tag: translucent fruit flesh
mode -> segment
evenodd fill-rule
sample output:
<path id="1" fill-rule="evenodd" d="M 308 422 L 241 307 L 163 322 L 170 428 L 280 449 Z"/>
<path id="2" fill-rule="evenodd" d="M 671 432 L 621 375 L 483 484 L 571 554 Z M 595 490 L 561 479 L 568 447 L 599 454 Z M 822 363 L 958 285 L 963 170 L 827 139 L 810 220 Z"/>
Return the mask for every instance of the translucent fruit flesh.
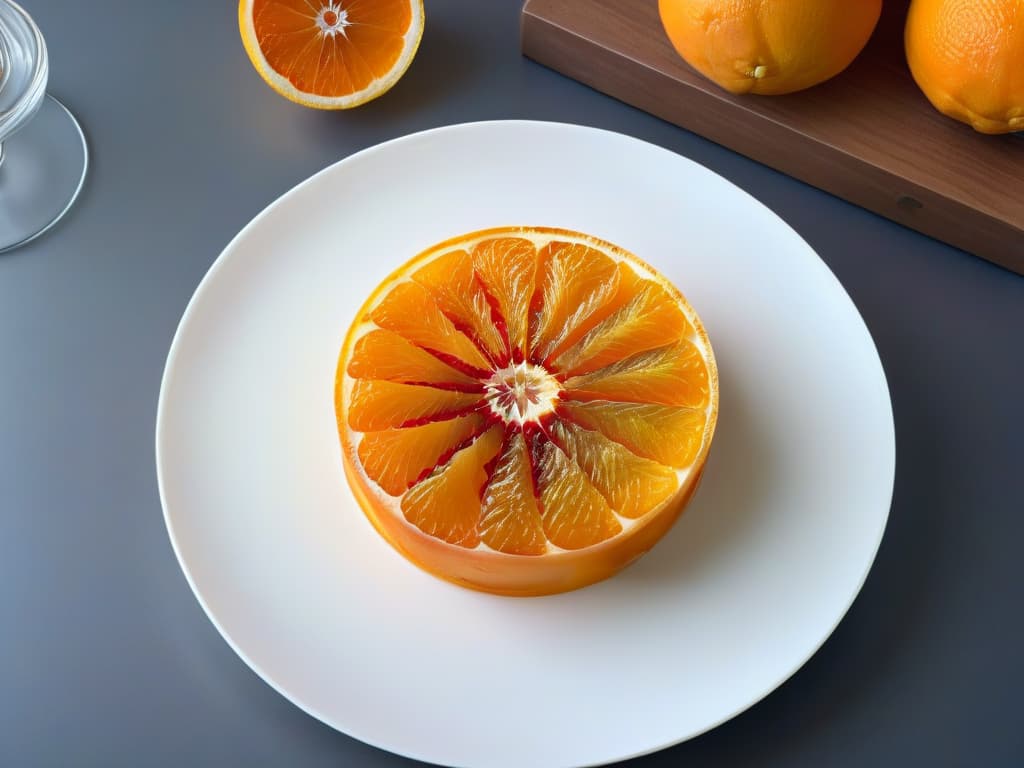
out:
<path id="1" fill-rule="evenodd" d="M 378 530 L 407 557 L 432 572 L 467 586 L 507 594 L 543 594 L 581 586 L 609 575 L 650 547 L 681 511 L 699 479 L 717 415 L 717 376 L 711 351 L 697 317 L 672 285 L 624 251 L 592 238 L 559 230 L 509 229 L 471 234 L 426 252 L 387 280 L 368 302 L 351 330 L 339 363 L 336 400 L 346 468 L 361 504 Z"/>
<path id="2" fill-rule="evenodd" d="M 242 41 L 252 63 L 262 77 L 276 92 L 297 103 L 320 109 L 345 109 L 357 106 L 381 95 L 391 88 L 409 67 L 418 47 L 424 27 L 423 0 L 239 0 L 238 15 Z"/>

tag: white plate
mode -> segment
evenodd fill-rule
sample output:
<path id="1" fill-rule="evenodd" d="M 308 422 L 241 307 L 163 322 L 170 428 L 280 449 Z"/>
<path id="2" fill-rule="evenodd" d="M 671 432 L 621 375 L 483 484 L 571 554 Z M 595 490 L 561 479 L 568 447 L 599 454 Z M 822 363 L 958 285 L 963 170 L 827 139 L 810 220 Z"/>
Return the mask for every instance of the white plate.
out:
<path id="1" fill-rule="evenodd" d="M 754 704 L 797 670 L 831 633 L 857 594 L 877 551 L 887 518 L 894 477 L 894 430 L 886 380 L 870 335 L 840 284 L 807 245 L 767 208 L 709 170 L 668 151 L 619 134 L 570 125 L 512 121 L 452 126 L 398 139 L 354 155 L 304 182 L 266 209 L 230 243 L 204 279 L 184 314 L 167 359 L 157 422 L 157 468 L 167 527 L 181 566 L 203 608 L 231 646 L 269 684 L 308 713 L 348 735 L 397 753 L 440 764 L 511 768 L 599 764 L 653 751 L 699 734 Z M 646 558 L 609 581 L 576 592 L 547 598 L 504 598 L 468 591 L 428 576 L 404 560 L 375 533 L 355 503 L 343 476 L 332 404 L 333 379 L 339 346 L 359 304 L 390 270 L 425 247 L 462 232 L 513 223 L 578 229 L 619 244 L 652 263 L 680 286 L 705 321 L 721 370 L 721 417 L 702 487 L 682 520 Z"/>

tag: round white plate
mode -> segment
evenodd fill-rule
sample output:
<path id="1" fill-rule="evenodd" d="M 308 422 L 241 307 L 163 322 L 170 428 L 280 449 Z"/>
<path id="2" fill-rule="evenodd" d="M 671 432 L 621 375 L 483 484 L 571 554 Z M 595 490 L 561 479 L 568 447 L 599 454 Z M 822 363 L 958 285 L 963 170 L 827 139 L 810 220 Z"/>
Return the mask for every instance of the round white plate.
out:
<path id="1" fill-rule="evenodd" d="M 514 121 L 458 125 L 404 137 L 351 156 L 299 185 L 260 214 L 226 248 L 196 291 L 172 343 L 162 384 L 156 433 L 157 469 L 167 527 L 181 566 L 203 608 L 231 646 L 269 684 L 308 713 L 346 734 L 391 751 L 434 763 L 479 768 L 597 765 L 653 751 L 699 734 L 753 705 L 797 670 L 831 633 L 861 588 L 885 528 L 894 480 L 894 428 L 885 377 L 869 332 L 840 284 L 813 251 L 773 213 L 721 177 L 664 149 L 615 133 L 570 125 Z M 436 579 L 410 565 L 377 535 L 356 505 L 343 475 L 331 395 L 337 354 L 357 307 L 384 276 L 426 246 L 467 231 L 513 223 L 577 229 L 622 245 L 656 266 L 683 290 L 706 323 L 721 371 L 721 417 L 702 487 L 682 520 L 647 557 L 609 581 L 572 593 L 544 598 L 511 599 L 473 592 Z"/>

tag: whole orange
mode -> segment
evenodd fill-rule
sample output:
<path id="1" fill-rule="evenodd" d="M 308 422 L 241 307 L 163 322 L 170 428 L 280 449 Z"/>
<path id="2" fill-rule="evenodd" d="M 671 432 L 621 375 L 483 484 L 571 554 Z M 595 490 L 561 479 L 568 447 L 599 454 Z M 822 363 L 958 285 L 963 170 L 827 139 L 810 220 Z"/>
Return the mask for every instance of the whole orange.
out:
<path id="1" fill-rule="evenodd" d="M 881 12 L 882 0 L 659 0 L 659 11 L 664 28 L 677 51 L 690 65 L 723 88 L 738 94 L 778 95 L 805 89 L 837 75 L 853 61 L 870 38 Z"/>
<path id="2" fill-rule="evenodd" d="M 973 126 L 977 131 L 992 134 L 1024 130 L 1024 0 L 912 0 L 905 30 L 905 44 L 908 63 L 915 80 L 932 104 L 942 113 Z"/>

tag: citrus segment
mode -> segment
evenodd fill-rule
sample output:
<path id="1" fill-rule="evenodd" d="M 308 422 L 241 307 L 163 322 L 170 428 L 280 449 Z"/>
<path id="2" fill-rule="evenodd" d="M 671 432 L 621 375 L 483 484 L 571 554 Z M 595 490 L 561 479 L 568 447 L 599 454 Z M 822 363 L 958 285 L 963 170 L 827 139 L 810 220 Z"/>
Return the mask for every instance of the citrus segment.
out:
<path id="1" fill-rule="evenodd" d="M 555 241 L 541 249 L 538 258 L 537 286 L 534 302 L 539 304 L 531 340 L 533 347 L 533 362 L 542 362 L 571 340 L 573 333 L 584 330 L 583 324 L 595 314 L 599 308 L 615 295 L 618 285 L 618 270 L 614 261 L 595 249 L 582 244 Z"/>
<path id="2" fill-rule="evenodd" d="M 261 50 L 268 64 L 301 91 L 318 92 L 325 96 L 336 96 L 363 89 L 378 76 L 371 65 L 375 62 L 354 55 L 353 45 L 347 34 L 328 37 L 314 32 L 317 26 L 317 17 L 307 0 L 253 0 L 253 20 Z M 373 58 L 381 61 L 383 72 L 387 69 L 386 59 L 394 60 L 401 47 L 401 36 L 397 29 L 386 38 L 382 50 L 374 52 Z"/>
<path id="3" fill-rule="evenodd" d="M 614 288 L 595 310 L 582 322 L 549 350 L 545 363 L 554 371 L 557 366 L 555 360 L 579 343 L 583 336 L 608 317 L 629 302 L 636 295 L 645 279 L 625 262 L 617 262 L 616 267 L 616 274 L 613 280 Z"/>
<path id="4" fill-rule="evenodd" d="M 525 441 L 521 433 L 515 431 L 507 440 L 485 491 L 479 528 L 481 539 L 494 550 L 510 554 L 527 555 L 543 554 L 548 548 L 535 495 L 530 464 Z"/>
<path id="5" fill-rule="evenodd" d="M 581 402 L 565 401 L 558 406 L 560 414 L 589 430 L 596 430 L 638 455 L 672 467 L 685 467 L 691 465 L 697 456 L 702 444 L 707 418 L 703 410 L 685 407 L 602 401 Z"/>
<path id="6" fill-rule="evenodd" d="M 648 280 L 644 280 L 634 288 L 635 292 L 625 303 L 599 322 L 576 343 L 553 360 L 555 369 L 568 374 L 578 374 L 593 371 L 622 359 L 628 355 L 648 350 L 690 336 L 693 331 L 675 300 L 660 285 Z"/>
<path id="7" fill-rule="evenodd" d="M 449 543 L 467 547 L 476 547 L 480 540 L 478 525 L 480 516 L 481 492 L 488 480 L 488 472 L 484 469 L 500 448 L 503 433 L 494 426 L 468 446 L 455 454 L 446 465 L 407 492 L 401 502 L 401 508 L 407 520 L 425 533 Z"/>
<path id="8" fill-rule="evenodd" d="M 477 376 L 489 370 L 491 365 L 471 340 L 457 329 L 450 319 L 444 314 L 428 290 L 416 282 L 405 282 L 396 286 L 371 313 L 371 319 L 379 326 L 403 336 L 414 344 L 436 355 L 440 354 L 445 362 Z"/>
<path id="9" fill-rule="evenodd" d="M 392 382 L 360 379 L 355 381 L 349 399 L 348 424 L 351 429 L 363 432 L 376 431 L 407 426 L 414 426 L 467 413 L 481 404 L 481 395 L 458 392 L 430 387 L 401 384 Z"/>
<path id="10" fill-rule="evenodd" d="M 599 543 L 621 531 L 621 527 L 604 498 L 590 483 L 584 473 L 564 452 L 549 441 L 543 441 L 535 451 L 534 458 L 540 469 L 538 480 L 543 525 L 546 536 L 553 544 L 564 549 L 579 549 Z"/>
<path id="11" fill-rule="evenodd" d="M 377 530 L 413 563 L 456 583 L 501 594 L 529 595 L 566 591 L 608 577 L 646 551 L 668 530 L 694 492 L 706 460 L 718 409 L 718 380 L 711 349 L 698 317 L 672 284 L 647 265 L 617 247 L 588 236 L 561 230 L 505 228 L 469 234 L 432 247 L 399 269 L 370 296 L 350 330 L 339 361 L 335 394 L 345 470 L 359 503 Z"/>
<path id="12" fill-rule="evenodd" d="M 392 496 L 399 496 L 423 477 L 425 473 L 445 461 L 446 455 L 483 429 L 486 421 L 478 414 L 474 413 L 448 420 L 428 423 L 415 427 L 390 429 L 364 433 L 358 447 L 358 455 L 366 474 Z"/>
<path id="13" fill-rule="evenodd" d="M 536 251 L 531 241 L 520 238 L 495 238 L 483 241 L 475 247 L 472 253 L 477 274 L 496 303 L 512 348 L 514 362 L 522 362 L 528 347 L 530 305 L 535 287 L 536 265 Z"/>
<path id="14" fill-rule="evenodd" d="M 478 380 L 454 369 L 426 351 L 417 347 L 406 339 L 393 332 L 377 329 L 361 337 L 355 345 L 347 370 L 349 376 L 362 379 L 377 379 L 412 384 L 428 383 L 468 391 L 482 391 Z"/>
<path id="15" fill-rule="evenodd" d="M 700 352 L 691 341 L 683 339 L 678 342 L 634 355 L 593 372 L 569 378 L 564 382 L 565 389 L 571 397 L 583 399 L 605 399 L 703 408 L 707 405 L 709 396 L 707 369 Z"/>
<path id="16" fill-rule="evenodd" d="M 348 23 L 343 29 L 346 34 L 340 35 L 348 45 L 342 45 L 339 53 L 358 59 L 365 68 L 369 69 L 375 79 L 384 78 L 401 56 L 405 41 L 404 37 L 413 20 L 413 6 L 406 0 L 375 0 L 371 2 L 364 0 L 333 0 L 332 5 L 337 8 L 336 17 L 344 16 Z"/>
<path id="17" fill-rule="evenodd" d="M 365 102 L 386 92 L 408 68 L 419 44 L 423 29 L 423 0 L 239 0 L 239 24 L 243 43 L 253 65 L 268 84 L 283 96 L 306 106 L 328 109 L 348 108 Z"/>
<path id="18" fill-rule="evenodd" d="M 550 428 L 553 439 L 567 454 L 572 456 L 592 484 L 605 498 L 613 510 L 626 518 L 638 518 L 655 508 L 672 494 L 678 486 L 676 471 L 656 462 L 638 456 L 598 432 L 585 430 L 572 424 L 556 421 Z"/>
<path id="19" fill-rule="evenodd" d="M 443 313 L 469 338 L 488 359 L 491 364 L 506 365 L 509 358 L 506 342 L 499 327 L 493 320 L 491 307 L 487 297 L 477 280 L 471 257 L 466 251 L 456 250 L 438 258 L 413 274 L 412 279 L 428 290 Z"/>

